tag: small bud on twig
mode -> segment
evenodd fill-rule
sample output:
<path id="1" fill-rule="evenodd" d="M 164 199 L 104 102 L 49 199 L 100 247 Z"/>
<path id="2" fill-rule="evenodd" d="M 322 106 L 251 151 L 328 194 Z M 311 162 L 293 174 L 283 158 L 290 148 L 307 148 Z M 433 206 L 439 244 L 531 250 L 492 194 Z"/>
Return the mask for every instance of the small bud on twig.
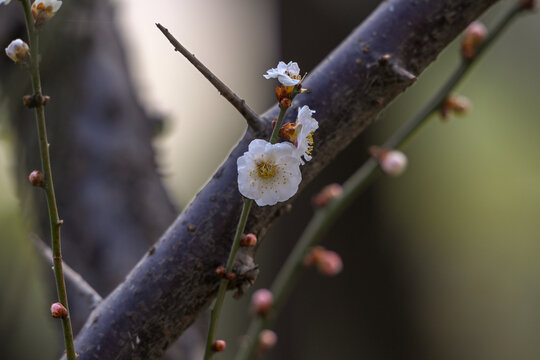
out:
<path id="1" fill-rule="evenodd" d="M 223 266 L 218 266 L 215 271 L 215 272 L 219 277 L 224 278 L 226 275 L 226 268 Z"/>
<path id="2" fill-rule="evenodd" d="M 44 178 L 43 174 L 39 171 L 38 170 L 34 170 L 29 174 L 28 179 L 33 186 L 38 187 L 44 187 Z"/>
<path id="3" fill-rule="evenodd" d="M 271 349 L 277 344 L 278 338 L 277 334 L 274 331 L 267 329 L 261 331 L 259 335 L 259 339 L 258 348 L 260 352 L 265 352 Z"/>
<path id="4" fill-rule="evenodd" d="M 67 317 L 68 315 L 67 309 L 59 302 L 56 302 L 51 305 L 51 314 L 53 318 L 59 318 L 63 319 Z"/>
<path id="5" fill-rule="evenodd" d="M 285 109 L 290 107 L 291 105 L 291 100 L 288 98 L 283 98 L 279 103 L 280 108 Z"/>
<path id="6" fill-rule="evenodd" d="M 465 59 L 472 60 L 476 54 L 476 50 L 479 45 L 483 42 L 487 35 L 487 29 L 482 23 L 475 21 L 470 24 L 465 31 L 464 37 L 462 41 L 462 54 Z"/>
<path id="7" fill-rule="evenodd" d="M 386 174 L 395 177 L 400 175 L 404 172 L 406 168 L 408 163 L 407 158 L 403 152 L 396 150 L 391 150 L 372 146 L 369 150 L 370 155 L 378 161 L 382 171 Z"/>
<path id="8" fill-rule="evenodd" d="M 50 96 L 43 95 L 39 94 L 34 94 L 36 95 L 27 95 L 23 96 L 23 105 L 29 108 L 33 108 L 45 105 L 50 101 Z"/>
<path id="9" fill-rule="evenodd" d="M 251 311 L 256 315 L 261 316 L 265 316 L 271 308 L 273 304 L 273 296 L 270 290 L 266 289 L 259 289 L 253 293 L 251 301 Z"/>
<path id="10" fill-rule="evenodd" d="M 243 234 L 241 239 L 240 246 L 245 247 L 252 247 L 256 246 L 257 242 L 257 238 L 255 234 L 250 233 L 248 234 Z"/>
<path id="11" fill-rule="evenodd" d="M 235 279 L 236 278 L 236 274 L 232 272 L 228 273 L 227 273 L 225 277 L 226 277 L 226 279 L 230 281 Z"/>
<path id="12" fill-rule="evenodd" d="M 7 56 L 15 62 L 22 64 L 28 64 L 30 57 L 30 51 L 29 47 L 27 43 L 20 39 L 16 39 L 11 42 L 5 50 Z"/>
<path id="13" fill-rule="evenodd" d="M 226 342 L 223 340 L 215 340 L 212 345 L 212 350 L 215 352 L 221 352 L 225 350 L 226 348 Z"/>
<path id="14" fill-rule="evenodd" d="M 62 1 L 52 0 L 37 0 L 32 4 L 31 9 L 35 26 L 38 28 L 44 25 L 49 19 L 53 17 L 62 5 Z"/>
<path id="15" fill-rule="evenodd" d="M 465 115 L 469 112 L 472 107 L 472 103 L 469 99 L 463 96 L 457 95 L 450 95 L 445 101 L 442 106 L 440 111 L 443 119 L 446 119 L 451 112 L 455 113 L 455 114 L 460 116 Z"/>
<path id="16" fill-rule="evenodd" d="M 312 249 L 308 252 L 304 258 L 303 262 L 304 266 L 316 266 L 319 272 L 324 275 L 329 276 L 334 276 L 340 273 L 343 267 L 343 263 L 341 258 L 338 253 L 328 250 L 321 246 L 317 246 Z"/>
<path id="17" fill-rule="evenodd" d="M 323 188 L 324 189 L 320 192 L 313 198 L 312 203 L 315 207 L 323 207 L 336 197 L 342 194 L 343 191 L 342 186 L 336 183 L 332 183 Z"/>

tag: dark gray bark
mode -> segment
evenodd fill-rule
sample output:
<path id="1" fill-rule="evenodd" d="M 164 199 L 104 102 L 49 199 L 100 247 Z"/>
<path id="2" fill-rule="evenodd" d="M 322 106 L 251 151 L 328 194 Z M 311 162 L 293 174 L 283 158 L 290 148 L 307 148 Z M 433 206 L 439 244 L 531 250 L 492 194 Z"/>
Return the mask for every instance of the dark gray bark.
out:
<path id="1" fill-rule="evenodd" d="M 242 202 L 236 186 L 236 158 L 246 150 L 249 142 L 256 137 L 268 137 L 271 119 L 277 115 L 277 108 L 272 108 L 263 115 L 268 126 L 258 134 L 249 130 L 211 180 L 157 243 L 140 261 L 127 278 L 91 315 L 76 341 L 76 347 L 81 359 L 156 359 L 161 357 L 167 348 L 197 317 L 213 300 L 219 280 L 213 271 L 226 260 Z M 414 81 L 410 74 L 419 74 L 461 30 L 495 1 L 425 1 L 393 0 L 385 2 L 332 53 L 314 70 L 304 84 L 312 93 L 299 96 L 296 105 L 307 104 L 316 110 L 320 128 L 316 134 L 314 160 L 303 167 L 303 186 L 310 182 L 333 158 L 373 121 L 383 108 Z M 285 208 L 286 204 L 274 207 L 255 208 L 248 223 L 248 230 L 262 236 L 271 223 Z M 391 56 L 389 62 L 378 61 L 385 53 Z"/>

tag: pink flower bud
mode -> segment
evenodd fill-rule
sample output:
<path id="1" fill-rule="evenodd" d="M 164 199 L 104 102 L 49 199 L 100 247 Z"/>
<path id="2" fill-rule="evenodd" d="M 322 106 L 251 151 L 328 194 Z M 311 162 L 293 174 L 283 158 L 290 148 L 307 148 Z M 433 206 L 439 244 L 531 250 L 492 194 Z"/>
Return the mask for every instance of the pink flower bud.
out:
<path id="1" fill-rule="evenodd" d="M 67 317 L 68 315 L 67 309 L 59 302 L 56 302 L 51 305 L 51 314 L 53 318 L 59 318 L 63 319 Z"/>
<path id="2" fill-rule="evenodd" d="M 328 185 L 319 193 L 313 198 L 312 202 L 315 207 L 323 207 L 336 197 L 342 194 L 343 190 L 340 184 L 334 183 L 329 185 Z"/>
<path id="3" fill-rule="evenodd" d="M 317 264 L 317 268 L 321 274 L 328 276 L 334 276 L 338 274 L 342 271 L 343 267 L 343 263 L 341 258 L 339 254 L 333 251 L 325 250 L 321 255 Z"/>
<path id="4" fill-rule="evenodd" d="M 462 54 L 465 58 L 470 60 L 473 59 L 476 54 L 476 50 L 479 44 L 483 42 L 487 35 L 487 30 L 485 26 L 481 23 L 475 21 L 469 25 L 465 31 L 464 37 L 462 41 Z"/>
<path id="5" fill-rule="evenodd" d="M 278 339 L 277 335 L 274 331 L 266 329 L 261 331 L 259 335 L 259 351 L 261 352 L 265 352 L 273 348 L 277 343 Z"/>
<path id="6" fill-rule="evenodd" d="M 251 301 L 251 308 L 253 313 L 260 316 L 265 316 L 273 305 L 273 296 L 271 292 L 267 289 L 259 289 L 253 293 Z"/>
<path id="7" fill-rule="evenodd" d="M 21 64 L 27 63 L 30 58 L 30 50 L 28 45 L 24 41 L 20 39 L 16 39 L 11 42 L 5 50 L 7 56 L 15 62 L 18 63 L 23 63 Z"/>
<path id="8" fill-rule="evenodd" d="M 240 246 L 245 247 L 252 247 L 256 246 L 257 242 L 257 236 L 254 234 L 251 233 L 247 234 L 243 234 L 241 240 Z"/>
<path id="9" fill-rule="evenodd" d="M 43 174 L 39 171 L 38 170 L 34 170 L 29 174 L 28 179 L 33 186 L 38 187 L 44 187 L 44 178 Z"/>
<path id="10" fill-rule="evenodd" d="M 341 257 L 336 252 L 328 250 L 321 246 L 317 246 L 312 249 L 308 252 L 304 258 L 303 263 L 306 266 L 316 266 L 320 273 L 327 276 L 332 276 L 336 275 L 341 272 L 343 267 L 343 263 Z"/>
<path id="11" fill-rule="evenodd" d="M 221 352 L 225 350 L 226 348 L 226 342 L 223 340 L 215 340 L 212 345 L 212 350 L 215 352 Z"/>
<path id="12" fill-rule="evenodd" d="M 406 156 L 400 151 L 394 150 L 389 151 L 382 152 L 379 158 L 380 168 L 381 166 L 382 171 L 388 175 L 396 177 L 402 174 L 405 170 L 407 166 L 408 161 Z"/>

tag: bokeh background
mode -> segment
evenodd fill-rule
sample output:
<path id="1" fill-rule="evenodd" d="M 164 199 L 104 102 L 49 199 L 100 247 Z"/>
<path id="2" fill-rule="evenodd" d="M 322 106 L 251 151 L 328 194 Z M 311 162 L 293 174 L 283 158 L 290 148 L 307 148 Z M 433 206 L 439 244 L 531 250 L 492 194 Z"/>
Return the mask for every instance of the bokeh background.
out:
<path id="1" fill-rule="evenodd" d="M 515 20 L 456 90 L 471 99 L 474 107 L 468 116 L 443 122 L 436 116 L 405 149 L 411 163 L 405 175 L 397 179 L 380 178 L 354 205 L 326 237 L 324 245 L 342 254 L 345 266 L 342 275 L 325 279 L 314 271 L 307 271 L 275 324 L 280 343 L 265 359 L 538 359 L 540 355 L 540 283 L 537 275 L 540 271 L 540 100 L 540 14 L 535 14 Z M 260 113 L 274 102 L 272 84 L 261 75 L 280 60 L 295 60 L 308 72 L 378 5 L 378 1 L 266 1 L 228 0 L 131 2 L 115 0 L 115 18 L 123 38 L 129 64 L 142 104 L 151 112 L 165 119 L 165 126 L 155 143 L 164 180 L 179 209 L 185 206 L 213 172 L 246 128 L 243 120 L 187 61 L 177 54 L 154 26 L 158 21 L 168 28 L 179 40 Z M 21 205 L 15 186 L 18 181 L 14 168 L 20 157 L 15 151 L 5 109 L 20 100 L 11 98 L 9 88 L 0 83 L 0 272 L 4 274 L 0 294 L 0 359 L 56 359 L 61 325 L 49 318 L 48 306 L 56 298 L 40 259 L 28 241 L 28 209 Z M 300 196 L 291 213 L 279 220 L 262 244 L 256 257 L 262 271 L 255 287 L 267 287 L 312 214 L 310 198 L 328 182 L 343 182 L 365 159 L 368 146 L 381 143 L 392 130 L 417 111 L 459 62 L 459 44 L 454 42 L 411 87 Z M 228 340 L 228 351 L 222 357 L 229 360 L 249 319 L 247 300 L 228 299 L 219 334 Z M 496 21 L 511 1 L 502 1 L 482 18 L 488 27 Z"/>

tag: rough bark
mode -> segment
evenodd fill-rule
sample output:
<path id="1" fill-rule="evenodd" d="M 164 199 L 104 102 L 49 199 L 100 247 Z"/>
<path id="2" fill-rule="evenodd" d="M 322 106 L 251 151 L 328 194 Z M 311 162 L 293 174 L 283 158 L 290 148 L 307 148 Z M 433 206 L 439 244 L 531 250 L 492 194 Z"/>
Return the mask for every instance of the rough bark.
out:
<path id="1" fill-rule="evenodd" d="M 239 213 L 241 202 L 236 185 L 236 158 L 244 152 L 252 139 L 269 135 L 271 119 L 277 114 L 277 108 L 272 108 L 263 115 L 267 122 L 267 128 L 256 134 L 249 130 L 211 180 L 130 273 L 128 277 L 91 315 L 76 341 L 76 347 L 81 359 L 156 359 L 161 357 L 167 348 L 196 318 L 211 302 L 216 292 L 219 280 L 214 273 L 216 267 L 225 262 Z M 314 160 L 303 167 L 304 185 L 310 181 L 346 146 L 372 122 L 383 108 L 414 81 L 410 74 L 419 74 L 462 29 L 495 1 L 428 1 L 392 0 L 385 2 L 332 53 L 314 70 L 304 84 L 312 92 L 308 95 L 299 96 L 296 105 L 307 104 L 316 109 L 320 127 L 316 135 Z M 255 208 L 250 218 L 247 229 L 262 236 L 275 217 L 285 208 L 286 204 L 274 207 Z M 381 55 L 390 54 L 389 61 L 381 61 Z"/>

